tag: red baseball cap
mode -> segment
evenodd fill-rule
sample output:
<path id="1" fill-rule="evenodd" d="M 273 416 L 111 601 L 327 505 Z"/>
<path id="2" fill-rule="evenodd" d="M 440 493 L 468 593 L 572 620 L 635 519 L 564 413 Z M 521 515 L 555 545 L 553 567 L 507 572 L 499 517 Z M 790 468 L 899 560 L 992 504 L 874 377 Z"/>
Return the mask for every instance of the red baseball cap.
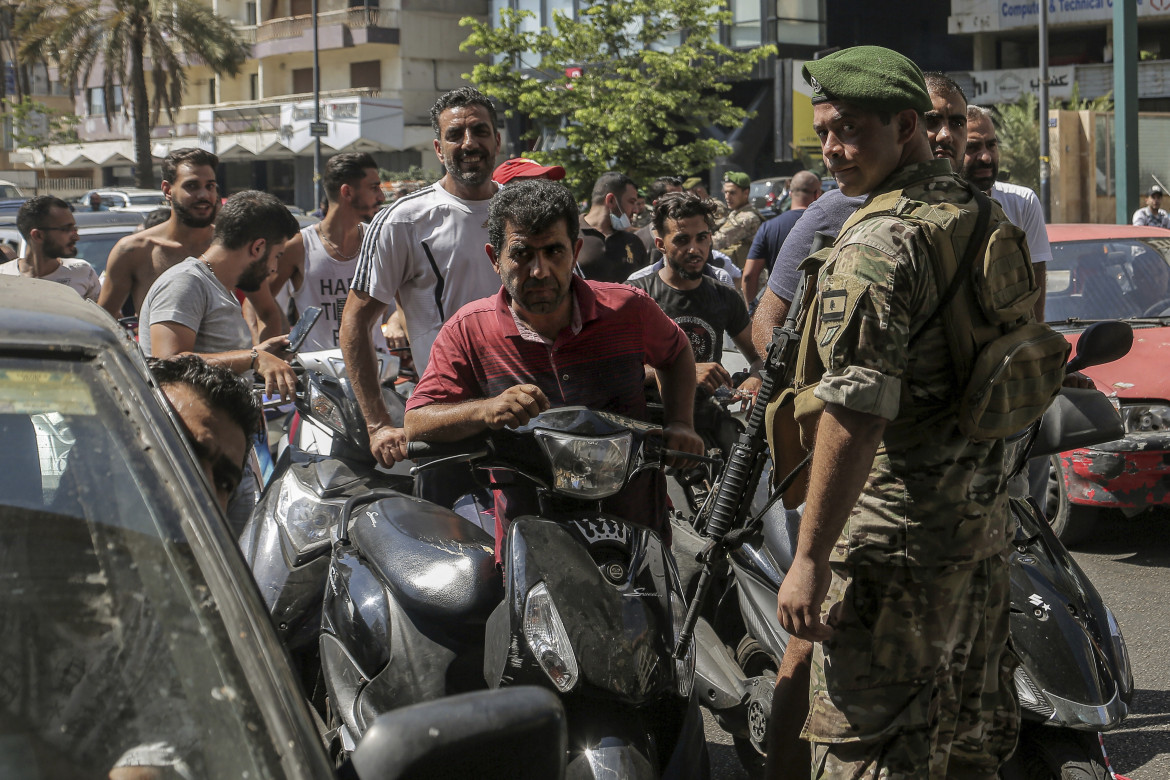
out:
<path id="1" fill-rule="evenodd" d="M 495 169 L 493 176 L 493 180 L 501 184 L 505 184 L 514 179 L 537 178 L 546 178 L 550 180 L 560 180 L 564 178 L 566 172 L 562 166 L 542 166 L 534 160 L 523 158 L 515 158 L 506 161 Z"/>

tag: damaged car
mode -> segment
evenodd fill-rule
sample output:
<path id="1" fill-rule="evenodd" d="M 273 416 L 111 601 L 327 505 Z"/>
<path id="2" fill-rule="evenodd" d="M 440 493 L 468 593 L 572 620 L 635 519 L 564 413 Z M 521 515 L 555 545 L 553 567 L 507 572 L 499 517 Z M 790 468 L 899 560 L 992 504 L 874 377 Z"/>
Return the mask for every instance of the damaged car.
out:
<path id="1" fill-rule="evenodd" d="M 1054 258 L 1047 265 L 1045 319 L 1074 345 L 1081 332 L 1092 322 L 1110 319 L 1124 320 L 1134 328 L 1134 344 L 1128 356 L 1085 372 L 1112 401 L 1122 418 L 1125 434 L 1119 440 L 1052 456 L 1045 490 L 1037 491 L 1054 530 L 1067 546 L 1085 540 L 1105 514 L 1132 516 L 1170 503 L 1170 230 L 1125 225 L 1055 224 L 1047 228 Z"/>

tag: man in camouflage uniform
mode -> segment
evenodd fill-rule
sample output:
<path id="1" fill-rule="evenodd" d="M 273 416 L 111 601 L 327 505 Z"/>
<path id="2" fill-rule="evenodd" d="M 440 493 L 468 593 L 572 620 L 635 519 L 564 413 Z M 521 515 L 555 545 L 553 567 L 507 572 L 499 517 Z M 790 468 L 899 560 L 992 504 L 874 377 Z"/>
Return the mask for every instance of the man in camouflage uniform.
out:
<path id="1" fill-rule="evenodd" d="M 746 173 L 729 171 L 724 174 L 723 194 L 729 211 L 726 219 L 719 227 L 713 238 L 713 248 L 721 251 L 731 257 L 736 267 L 742 269 L 746 262 L 748 251 L 757 231 L 762 223 L 762 218 L 750 202 L 750 179 Z"/>
<path id="2" fill-rule="evenodd" d="M 941 317 L 932 319 L 941 286 L 921 227 L 891 215 L 867 219 L 843 231 L 816 284 L 817 317 L 808 321 L 805 347 L 825 365 L 814 395 L 825 404 L 818 423 L 807 501 L 794 562 L 778 596 L 778 617 L 787 631 L 815 643 L 809 716 L 803 736 L 812 743 L 814 777 L 921 778 L 992 778 L 1015 746 L 1019 717 L 1011 678 L 1014 663 L 1007 651 L 1009 588 L 1006 552 L 1008 528 L 1002 441 L 975 442 L 958 433 L 953 365 Z M 975 209 L 973 194 L 945 160 L 934 160 L 922 122 L 932 104 L 918 67 L 901 55 L 881 47 L 850 48 L 804 65 L 804 76 L 814 90 L 814 124 L 827 166 L 846 195 L 900 191 L 908 199 Z"/>

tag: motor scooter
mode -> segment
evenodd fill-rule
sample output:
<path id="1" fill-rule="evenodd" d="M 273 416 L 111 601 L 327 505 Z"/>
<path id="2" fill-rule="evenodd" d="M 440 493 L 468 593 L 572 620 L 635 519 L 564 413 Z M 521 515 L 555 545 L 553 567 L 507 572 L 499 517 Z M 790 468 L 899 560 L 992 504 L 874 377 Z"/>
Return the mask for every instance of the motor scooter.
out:
<path id="1" fill-rule="evenodd" d="M 294 410 L 289 421 L 287 437 L 276 460 L 274 471 L 240 536 L 240 547 L 253 573 L 278 634 L 288 650 L 308 698 L 320 715 L 324 713 L 324 688 L 320 685 L 318 636 L 329 561 L 330 534 L 340 520 L 347 500 L 382 488 L 411 492 L 413 481 L 403 463 L 390 472 L 378 466 L 370 451 L 367 429 L 346 373 L 340 349 L 297 354 L 290 360 L 299 377 Z M 391 355 L 379 354 L 379 373 L 384 398 L 394 423 L 401 426 L 406 401 L 393 389 L 399 360 Z"/>
<path id="2" fill-rule="evenodd" d="M 1060 778 L 1075 770 L 1088 778 L 1107 778 L 1109 770 L 1099 733 L 1117 727 L 1125 716 L 1134 687 L 1128 654 L 1118 623 L 1089 580 L 1054 535 L 1034 502 L 1021 490 L 1008 501 L 1017 525 L 1010 557 L 1011 603 L 1009 647 L 1020 661 L 1014 679 L 1024 719 L 1018 750 L 1001 772 L 1002 778 Z M 775 677 L 789 638 L 776 617 L 777 594 L 795 553 L 801 510 L 784 508 L 778 499 L 787 486 L 781 485 L 763 513 L 750 516 L 717 536 L 714 508 L 725 488 L 721 481 L 698 520 L 696 534 L 682 524 L 675 524 L 676 550 L 703 553 L 717 547 L 723 554 L 707 566 L 710 602 L 695 606 L 694 640 L 699 647 L 695 690 L 721 727 L 732 735 L 742 764 L 753 776 L 762 772 Z M 1040 421 L 1007 441 L 1010 474 L 1022 474 L 1029 459 L 1120 437 L 1121 421 L 1106 397 L 1097 390 L 1064 389 Z M 1103 322 L 1087 328 L 1068 367 L 1068 372 L 1118 359 L 1128 351 L 1133 332 L 1122 322 Z M 730 461 L 724 473 L 737 464 L 749 487 L 763 447 L 761 430 L 749 420 L 745 436 L 753 442 Z"/>
<path id="3" fill-rule="evenodd" d="M 323 612 L 320 655 L 332 720 L 343 750 L 350 750 L 378 713 L 475 688 L 536 684 L 556 692 L 566 708 L 569 730 L 569 778 L 703 778 L 709 775 L 701 714 L 691 694 L 695 653 L 671 658 L 685 612 L 684 596 L 670 549 L 658 533 L 602 510 L 602 501 L 661 465 L 664 450 L 660 427 L 576 406 L 547 410 L 516 430 L 502 429 L 474 441 L 446 445 L 410 443 L 411 457 L 439 457 L 428 465 L 462 462 L 491 471 L 494 485 L 521 492 L 532 511 L 511 521 L 501 547 L 503 578 L 495 563 L 494 539 L 480 527 L 445 508 L 392 490 L 349 500 L 335 538 Z"/>

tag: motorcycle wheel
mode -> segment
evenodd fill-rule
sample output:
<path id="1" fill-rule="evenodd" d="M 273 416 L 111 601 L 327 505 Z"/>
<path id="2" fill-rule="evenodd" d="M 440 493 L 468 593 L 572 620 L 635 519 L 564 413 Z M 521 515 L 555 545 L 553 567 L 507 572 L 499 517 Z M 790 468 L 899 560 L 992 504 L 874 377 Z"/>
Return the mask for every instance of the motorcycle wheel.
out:
<path id="1" fill-rule="evenodd" d="M 1106 760 L 1097 734 L 1059 727 L 1034 724 L 1024 724 L 1017 747 L 1011 759 L 1000 770 L 1000 780 L 1110 780 L 1110 774 L 1106 766 Z"/>
<path id="2" fill-rule="evenodd" d="M 745 635 L 740 642 L 735 655 L 737 663 L 748 678 L 759 676 L 769 676 L 775 679 L 780 665 L 753 637 Z M 737 756 L 747 775 L 754 780 L 764 777 L 766 754 L 749 738 L 732 736 Z M 762 713 L 763 719 L 759 718 L 760 712 L 754 715 L 749 711 L 749 728 L 760 728 L 766 732 L 766 719 L 771 713 Z"/>
<path id="3" fill-rule="evenodd" d="M 1098 512 L 1095 508 L 1073 504 L 1068 500 L 1066 484 L 1062 473 L 1063 465 L 1059 453 L 1050 456 L 1048 487 L 1044 509 L 1044 513 L 1054 533 L 1066 547 L 1071 547 L 1083 541 L 1089 537 L 1096 523 Z"/>

